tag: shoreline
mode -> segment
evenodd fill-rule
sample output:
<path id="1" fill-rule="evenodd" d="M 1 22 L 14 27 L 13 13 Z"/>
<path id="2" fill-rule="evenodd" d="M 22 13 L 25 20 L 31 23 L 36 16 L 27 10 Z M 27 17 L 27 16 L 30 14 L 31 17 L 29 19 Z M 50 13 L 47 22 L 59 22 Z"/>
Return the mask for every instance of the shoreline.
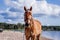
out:
<path id="1" fill-rule="evenodd" d="M 2 32 L 0 32 L 0 40 L 25 40 L 24 33 L 16 31 L 12 31 L 8 30 L 6 32 L 6 30 Z M 53 40 L 45 37 L 40 37 L 40 40 Z"/>

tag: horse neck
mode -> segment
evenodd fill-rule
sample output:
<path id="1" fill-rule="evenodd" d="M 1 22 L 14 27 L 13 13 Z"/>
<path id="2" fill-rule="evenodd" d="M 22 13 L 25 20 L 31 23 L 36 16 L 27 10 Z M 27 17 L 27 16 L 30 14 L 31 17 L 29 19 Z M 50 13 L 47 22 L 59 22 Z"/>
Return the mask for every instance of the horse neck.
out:
<path id="1" fill-rule="evenodd" d="M 34 22 L 32 17 L 31 21 L 30 26 L 34 26 Z"/>

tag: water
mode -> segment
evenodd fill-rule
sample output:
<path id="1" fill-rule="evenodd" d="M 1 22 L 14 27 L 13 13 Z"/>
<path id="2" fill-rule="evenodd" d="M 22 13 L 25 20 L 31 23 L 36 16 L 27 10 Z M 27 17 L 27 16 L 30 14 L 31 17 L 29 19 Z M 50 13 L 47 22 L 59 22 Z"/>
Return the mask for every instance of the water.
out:
<path id="1" fill-rule="evenodd" d="M 60 31 L 43 31 L 41 35 L 42 36 L 47 37 L 45 38 L 49 38 L 55 40 L 60 40 Z"/>
<path id="2" fill-rule="evenodd" d="M 42 31 L 41 36 L 51 39 L 56 40 L 60 40 L 60 31 Z M 19 30 L 21 32 L 25 32 L 23 30 Z"/>

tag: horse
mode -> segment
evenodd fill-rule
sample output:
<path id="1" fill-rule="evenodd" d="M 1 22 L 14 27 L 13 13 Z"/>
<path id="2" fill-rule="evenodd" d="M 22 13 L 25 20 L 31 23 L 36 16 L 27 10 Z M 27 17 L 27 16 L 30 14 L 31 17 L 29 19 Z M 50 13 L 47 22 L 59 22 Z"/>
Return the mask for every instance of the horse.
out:
<path id="1" fill-rule="evenodd" d="M 40 40 L 40 36 L 42 31 L 42 26 L 40 22 L 38 20 L 34 19 L 33 20 L 32 13 L 32 7 L 31 5 L 30 9 L 26 9 L 25 5 L 24 8 L 24 12 L 25 10 L 24 14 L 24 18 L 25 28 L 25 34 L 26 40 L 31 40 L 29 39 L 34 40 Z"/>

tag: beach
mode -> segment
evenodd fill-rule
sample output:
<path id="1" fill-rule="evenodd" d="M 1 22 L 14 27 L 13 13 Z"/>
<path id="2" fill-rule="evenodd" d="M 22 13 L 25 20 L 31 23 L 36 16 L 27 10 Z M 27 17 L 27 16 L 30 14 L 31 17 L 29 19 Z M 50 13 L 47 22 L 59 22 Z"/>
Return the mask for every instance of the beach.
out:
<path id="1" fill-rule="evenodd" d="M 10 31 L 4 30 L 6 31 L 0 32 L 0 40 L 25 40 L 25 38 L 24 33 L 18 31 L 14 31 L 8 30 Z M 41 35 L 40 40 L 53 40 L 45 37 L 44 37 L 42 37 Z"/>

